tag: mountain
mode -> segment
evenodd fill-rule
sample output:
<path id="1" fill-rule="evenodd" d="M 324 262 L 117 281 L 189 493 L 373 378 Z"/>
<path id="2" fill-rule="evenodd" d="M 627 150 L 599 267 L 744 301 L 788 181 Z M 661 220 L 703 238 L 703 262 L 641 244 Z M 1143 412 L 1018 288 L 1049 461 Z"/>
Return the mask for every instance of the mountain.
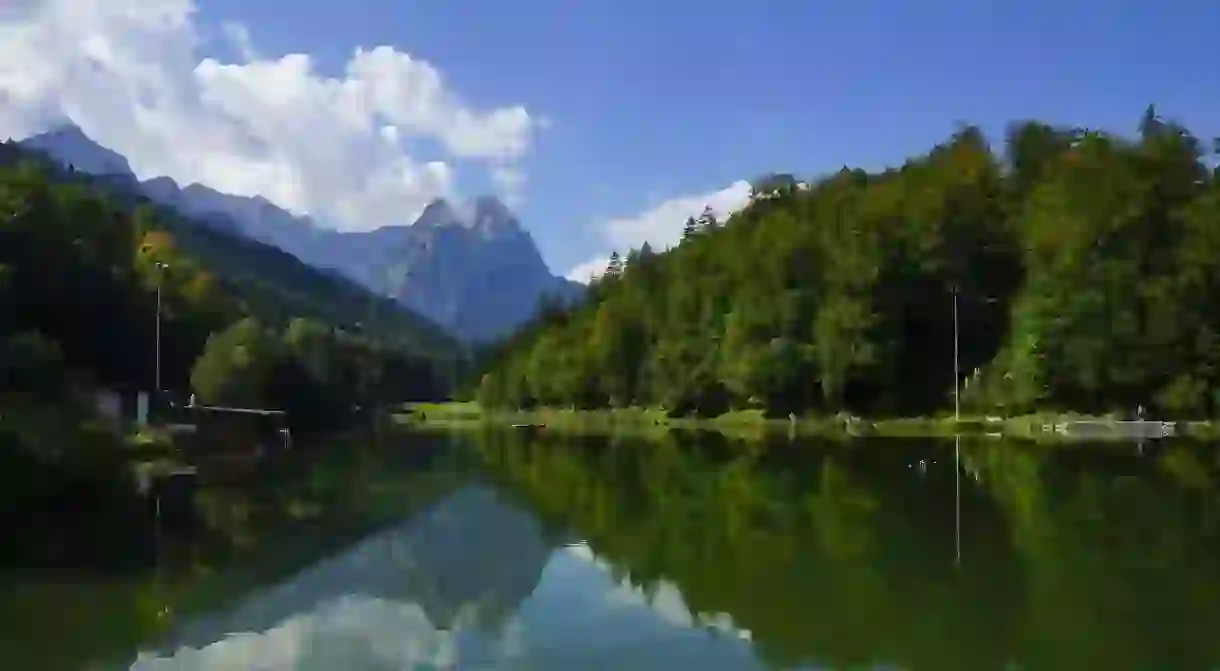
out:
<path id="1" fill-rule="evenodd" d="M 94 175 L 109 175 L 134 176 L 127 159 L 121 155 L 94 142 L 77 126 L 71 125 L 28 138 L 20 142 L 22 146 L 44 152 L 73 169 Z"/>
<path id="2" fill-rule="evenodd" d="M 392 298 L 468 341 L 481 342 L 504 336 L 533 316 L 544 295 L 568 301 L 580 296 L 584 286 L 551 274 L 532 238 L 508 208 L 495 197 L 485 196 L 468 203 L 452 204 L 441 199 L 430 204 L 412 225 L 396 225 L 365 232 L 339 232 L 319 225 L 308 217 L 296 216 L 260 196 L 251 197 L 225 194 L 201 184 L 181 186 L 169 177 L 157 177 L 137 184 L 142 196 L 229 234 L 235 232 L 277 247 L 318 268 L 333 269 L 382 296 Z M 23 145 L 44 151 L 60 162 L 111 181 L 136 182 L 126 158 L 97 144 L 74 125 L 23 140 Z"/>
<path id="3" fill-rule="evenodd" d="M 76 132 L 34 137 L 30 143 L 0 143 L 0 174 L 13 194 L 39 193 L 15 223 L 1 229 L 0 272 L 7 268 L 10 288 L 16 287 L 18 323 L 52 337 L 74 369 L 89 370 L 98 383 L 133 385 L 151 381 L 148 335 L 149 293 L 145 253 L 168 261 L 164 323 L 164 380 L 169 389 L 189 388 L 189 373 L 208 336 L 246 315 L 279 329 L 298 316 L 347 332 L 356 327 L 387 348 L 427 362 L 436 374 L 452 379 L 467 359 L 466 349 L 438 324 L 332 270 L 319 269 L 278 248 L 237 233 L 240 226 L 223 212 L 199 219 L 172 205 L 156 205 L 142 193 L 145 188 L 172 196 L 177 186 L 165 178 L 140 185 L 131 173 L 113 172 L 97 176 L 58 167 L 63 158 L 51 157 L 35 146 L 73 149 L 68 155 L 93 160 L 92 165 L 122 170 L 127 164 L 110 154 L 81 146 Z M 79 326 L 93 323 L 100 333 Z M 24 169 L 31 162 L 42 170 Z"/>
<path id="4" fill-rule="evenodd" d="M 335 259 L 352 277 L 382 293 L 396 297 L 405 304 L 471 340 L 484 341 L 505 335 L 533 315 L 543 295 L 571 298 L 579 295 L 580 286 L 551 274 L 531 237 L 499 199 L 484 197 L 458 207 L 440 199 L 430 204 L 412 227 L 388 227 L 366 234 L 346 234 L 346 244 L 335 247 L 351 256 Z"/>

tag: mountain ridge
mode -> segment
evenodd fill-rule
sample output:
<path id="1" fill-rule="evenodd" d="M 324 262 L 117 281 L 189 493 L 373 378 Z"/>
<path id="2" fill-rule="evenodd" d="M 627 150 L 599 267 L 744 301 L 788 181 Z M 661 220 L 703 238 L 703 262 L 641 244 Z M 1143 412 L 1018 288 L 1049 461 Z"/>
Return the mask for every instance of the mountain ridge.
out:
<path id="1" fill-rule="evenodd" d="M 584 286 L 552 273 L 542 257 L 533 238 L 507 206 L 494 196 L 482 195 L 456 204 L 442 197 L 430 202 L 412 223 L 387 225 L 368 231 L 338 231 L 319 224 L 313 217 L 296 215 L 258 195 L 246 196 L 224 193 L 196 181 L 183 186 L 168 175 L 139 180 L 124 156 L 96 142 L 77 126 L 69 124 L 19 142 L 44 152 L 59 162 L 93 175 L 131 183 L 143 196 L 223 231 L 242 235 L 275 246 L 318 268 L 335 270 L 380 295 L 393 299 L 471 342 L 486 342 L 506 335 L 531 318 L 545 296 L 571 301 L 581 294 Z"/>

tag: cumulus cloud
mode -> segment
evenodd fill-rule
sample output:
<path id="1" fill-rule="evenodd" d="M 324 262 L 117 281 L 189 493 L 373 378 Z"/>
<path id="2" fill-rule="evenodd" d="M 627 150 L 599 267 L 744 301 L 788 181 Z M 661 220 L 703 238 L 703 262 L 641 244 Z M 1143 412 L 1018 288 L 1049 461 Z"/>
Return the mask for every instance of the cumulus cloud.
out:
<path id="1" fill-rule="evenodd" d="M 387 46 L 354 50 L 338 77 L 323 74 L 309 55 L 300 53 L 268 58 L 259 52 L 245 25 L 226 23 L 221 31 L 241 60 L 234 63 L 200 55 L 205 41 L 194 20 L 194 0 L 8 0 L 0 10 L 0 135 L 20 137 L 50 128 L 68 117 L 98 142 L 126 155 L 140 178 L 166 174 L 181 183 L 200 182 L 227 193 L 262 196 L 295 213 L 309 213 L 342 229 L 366 229 L 412 219 L 431 198 L 452 195 L 454 163 L 458 158 L 492 170 L 495 183 L 517 189 L 524 181 L 514 165 L 529 149 L 539 123 L 520 105 L 486 110 L 471 109 L 449 88 L 435 66 Z M 409 155 L 403 144 L 412 137 L 433 138 L 446 154 L 423 161 Z"/>
<path id="2" fill-rule="evenodd" d="M 261 59 L 253 44 L 251 36 L 247 27 L 243 24 L 231 22 L 227 22 L 223 24 L 222 29 L 226 37 L 233 46 L 244 61 L 247 62 Z"/>
<path id="3" fill-rule="evenodd" d="M 609 264 L 609 256 L 599 256 L 580 264 L 568 271 L 565 277 L 572 281 L 583 283 L 588 283 L 602 275 Z"/>
<path id="4" fill-rule="evenodd" d="M 662 251 L 675 245 L 680 241 L 685 222 L 689 217 L 697 217 L 709 206 L 721 221 L 749 203 L 750 185 L 748 181 L 740 180 L 722 189 L 701 194 L 671 198 L 637 215 L 606 220 L 596 224 L 596 233 L 607 248 L 623 252 L 641 247 L 646 241 L 655 251 Z M 603 256 L 579 264 L 568 273 L 567 278 L 585 283 L 605 269 L 608 258 Z"/>
<path id="5" fill-rule="evenodd" d="M 503 200 L 508 207 L 516 209 L 522 206 L 524 201 L 524 189 L 526 182 L 526 176 L 521 170 L 507 165 L 500 165 L 492 168 L 491 176 L 494 185 L 500 193 Z"/>

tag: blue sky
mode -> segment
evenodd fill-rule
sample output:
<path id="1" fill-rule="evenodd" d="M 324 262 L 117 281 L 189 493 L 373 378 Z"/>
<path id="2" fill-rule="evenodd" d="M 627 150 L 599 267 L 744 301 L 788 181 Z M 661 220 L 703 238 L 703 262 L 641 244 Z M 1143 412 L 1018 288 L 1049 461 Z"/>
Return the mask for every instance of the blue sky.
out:
<path id="1" fill-rule="evenodd" d="M 217 35 L 225 22 L 244 23 L 261 56 L 273 59 L 289 53 L 307 53 L 321 73 L 338 77 L 356 47 L 390 45 L 437 68 L 449 89 L 472 107 L 487 109 L 520 104 L 534 118 L 548 121 L 519 163 L 528 178 L 519 214 L 558 273 L 647 234 L 649 225 L 679 227 L 681 222 L 630 221 L 676 198 L 689 208 L 736 181 L 776 169 L 808 176 L 847 165 L 873 167 L 897 162 L 947 136 L 959 121 L 979 124 L 995 138 L 1008 120 L 1031 117 L 1130 132 L 1148 103 L 1207 137 L 1220 133 L 1220 3 L 1213 0 L 960 2 L 948 0 L 913 2 L 760 0 L 742 5 L 684 0 L 534 0 L 470 2 L 430 0 L 206 0 L 195 19 L 206 33 Z M 491 188 L 486 171 L 457 162 L 457 188 L 466 196 Z M 412 143 L 415 158 L 451 161 L 438 143 Z M 233 51 L 217 40 L 205 45 L 205 54 L 228 60 Z M 606 227 L 610 219 L 620 220 L 616 235 Z"/>

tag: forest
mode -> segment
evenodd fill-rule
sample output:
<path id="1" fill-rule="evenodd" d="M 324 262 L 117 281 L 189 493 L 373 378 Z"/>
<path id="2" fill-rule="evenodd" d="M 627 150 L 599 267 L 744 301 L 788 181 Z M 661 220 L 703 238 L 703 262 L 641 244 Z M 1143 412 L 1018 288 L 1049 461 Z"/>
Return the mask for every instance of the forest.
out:
<path id="1" fill-rule="evenodd" d="M 323 430 L 348 422 L 354 407 L 442 397 L 465 355 L 461 347 L 435 325 L 336 276 L 313 269 L 280 250 L 181 217 L 169 210 L 141 203 L 93 179 L 49 162 L 11 143 L 0 146 L 0 443 L 40 457 L 62 456 L 67 447 L 104 442 L 104 432 L 96 430 L 86 392 L 94 388 L 156 390 L 160 360 L 160 390 L 180 400 L 195 392 L 200 402 L 287 409 L 293 427 Z"/>
<path id="2" fill-rule="evenodd" d="M 1134 412 L 1140 405 L 1169 418 L 1205 418 L 1220 410 L 1220 141 L 1204 141 L 1149 107 L 1132 138 L 1092 129 L 1026 121 L 1010 124 L 998 153 L 978 128 L 965 126 L 927 153 L 879 173 L 847 168 L 807 185 L 786 174 L 756 182 L 749 205 L 720 222 L 711 212 L 687 221 L 681 245 L 659 254 L 646 247 L 615 256 L 584 302 L 571 309 L 552 308 L 495 350 L 477 391 L 481 405 L 494 408 L 647 406 L 665 408 L 670 414 L 710 416 L 754 407 L 774 416 L 846 412 L 877 416 L 913 416 L 953 409 L 955 356 L 962 409 L 1010 415 L 1035 411 Z"/>

